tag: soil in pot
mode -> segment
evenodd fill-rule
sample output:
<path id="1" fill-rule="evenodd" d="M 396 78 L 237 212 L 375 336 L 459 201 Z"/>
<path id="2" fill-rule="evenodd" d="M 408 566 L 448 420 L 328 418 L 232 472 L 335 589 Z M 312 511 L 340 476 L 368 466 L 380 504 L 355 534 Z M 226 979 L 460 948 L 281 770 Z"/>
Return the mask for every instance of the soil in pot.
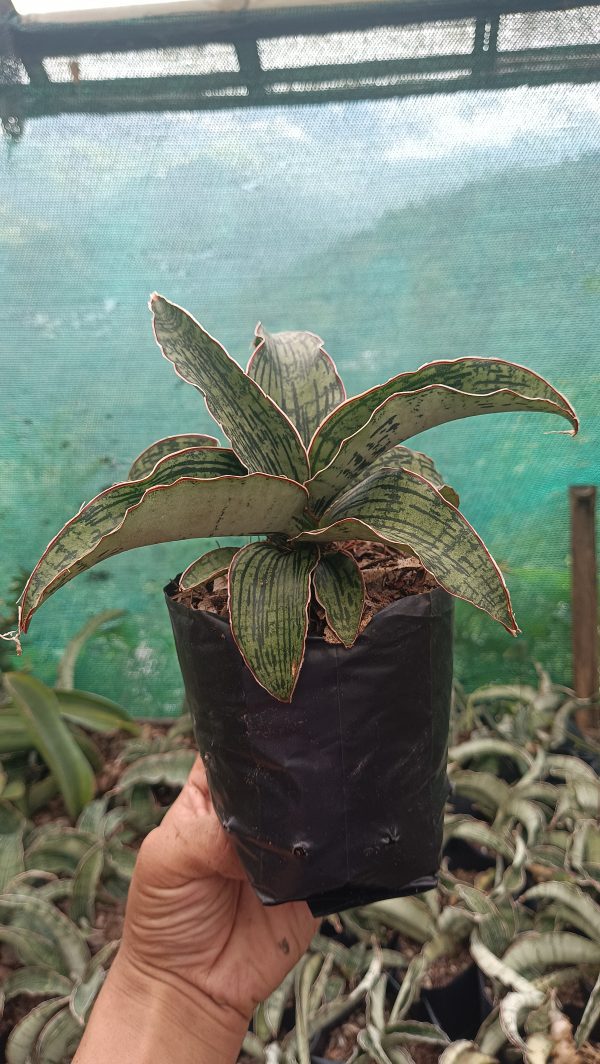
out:
<path id="1" fill-rule="evenodd" d="M 426 593 L 438 585 L 435 580 L 424 568 L 416 557 L 400 553 L 380 545 L 358 541 L 351 541 L 340 545 L 355 558 L 362 573 L 365 584 L 365 607 L 361 624 L 361 632 L 367 626 L 377 612 L 402 597 Z M 227 580 L 224 576 L 217 578 L 188 591 L 178 591 L 172 596 L 174 600 L 194 609 L 202 610 L 224 616 L 228 616 L 228 603 Z M 313 595 L 309 608 L 309 635 L 322 636 L 329 644 L 339 642 L 326 623 L 324 611 Z"/>
<path id="2" fill-rule="evenodd" d="M 231 837 L 253 886 L 265 905 L 305 898 L 317 916 L 429 889 L 435 885 L 447 788 L 445 771 L 452 669 L 452 600 L 414 559 L 382 547 L 354 541 L 348 548 L 362 568 L 367 593 L 362 632 L 349 650 L 337 642 L 316 599 L 310 603 L 305 661 L 291 703 L 280 703 L 258 684 L 238 652 L 228 623 L 226 581 L 220 578 L 183 594 L 175 581 L 165 591 L 187 696 L 217 815 Z"/>

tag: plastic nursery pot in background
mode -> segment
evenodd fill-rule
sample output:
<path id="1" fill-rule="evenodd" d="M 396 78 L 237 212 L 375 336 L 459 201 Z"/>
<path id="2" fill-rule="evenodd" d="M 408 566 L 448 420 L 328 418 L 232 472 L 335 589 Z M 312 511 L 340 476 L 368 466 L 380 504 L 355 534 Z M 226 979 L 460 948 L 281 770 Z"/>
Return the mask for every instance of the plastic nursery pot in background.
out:
<path id="1" fill-rule="evenodd" d="M 452 674 L 452 598 L 441 589 L 400 599 L 378 612 L 350 649 L 310 636 L 307 641 L 305 662 L 290 704 L 277 701 L 256 682 L 237 650 L 226 618 L 176 602 L 177 580 L 165 589 L 186 695 L 217 814 L 234 843 L 254 889 L 265 905 L 305 899 L 316 916 L 431 888 L 435 884 L 441 849 L 444 805 L 447 796 L 446 761 Z"/>

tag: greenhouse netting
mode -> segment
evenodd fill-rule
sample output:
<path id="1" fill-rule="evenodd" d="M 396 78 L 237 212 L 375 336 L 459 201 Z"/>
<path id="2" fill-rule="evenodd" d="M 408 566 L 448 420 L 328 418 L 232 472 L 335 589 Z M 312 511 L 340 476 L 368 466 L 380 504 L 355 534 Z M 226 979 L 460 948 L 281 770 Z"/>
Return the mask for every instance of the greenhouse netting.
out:
<path id="1" fill-rule="evenodd" d="M 97 491 L 126 476 L 132 458 L 154 439 L 174 433 L 212 431 L 201 397 L 177 378 L 153 342 L 146 301 L 154 289 L 190 310 L 245 365 L 257 320 L 271 330 L 306 328 L 321 334 L 351 394 L 430 359 L 469 355 L 502 356 L 534 368 L 570 397 L 582 421 L 579 437 L 557 434 L 550 416 L 504 415 L 455 423 L 418 437 L 414 445 L 431 453 L 506 574 L 523 635 L 513 640 L 487 616 L 461 603 L 456 622 L 457 676 L 464 683 L 532 677 L 535 660 L 549 665 L 558 680 L 570 680 L 568 485 L 598 481 L 600 467 L 600 86 L 587 75 L 540 84 L 444 86 L 434 57 L 469 53 L 464 30 L 385 26 L 331 42 L 326 58 L 306 36 L 263 41 L 261 69 L 321 67 L 318 103 L 284 87 L 285 100 L 236 101 L 229 95 L 226 108 L 177 102 L 174 85 L 166 107 L 160 90 L 123 114 L 110 105 L 107 77 L 161 79 L 161 60 L 146 50 L 56 54 L 44 60 L 45 81 L 26 115 L 3 115 L 8 131 L 1 146 L 0 234 L 2 407 L 2 541 L 0 580 L 6 626 L 24 576 L 60 525 Z M 144 715 L 179 712 L 182 694 L 162 587 L 198 555 L 195 543 L 150 547 L 104 563 L 52 597 L 24 640 L 25 661 L 50 680 L 64 644 L 89 616 L 108 608 L 126 611 L 113 631 L 87 648 L 78 667 L 78 687 L 102 692 Z M 428 57 L 436 91 L 402 94 L 399 81 L 378 94 L 359 87 L 352 98 L 336 82 L 332 49 L 341 65 L 380 62 Z M 205 53 L 187 56 L 171 50 L 167 61 L 190 90 L 188 78 L 212 71 L 240 73 L 234 52 Z M 519 49 L 500 19 L 496 48 L 529 51 L 554 43 L 543 13 L 518 14 Z M 562 13 L 561 51 L 600 44 L 599 8 Z M 35 77 L 4 56 L 4 87 L 30 87 Z M 79 111 L 75 88 L 97 82 L 106 96 Z"/>

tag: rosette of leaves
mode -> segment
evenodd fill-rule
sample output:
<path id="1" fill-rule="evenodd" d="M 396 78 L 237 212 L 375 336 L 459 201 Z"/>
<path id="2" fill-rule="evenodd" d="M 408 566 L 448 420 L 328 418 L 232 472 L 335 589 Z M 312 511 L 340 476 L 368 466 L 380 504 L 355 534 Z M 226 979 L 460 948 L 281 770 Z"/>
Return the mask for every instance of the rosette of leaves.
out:
<path id="1" fill-rule="evenodd" d="M 262 541 L 208 551 L 185 570 L 180 585 L 186 589 L 228 572 L 230 626 L 242 655 L 258 682 L 278 700 L 290 702 L 302 666 L 308 621 L 307 609 L 313 591 L 339 641 L 350 647 L 358 634 L 365 599 L 361 573 L 343 543 L 360 539 L 411 552 L 447 591 L 483 609 L 515 635 L 518 630 L 502 573 L 475 531 L 457 508 L 457 494 L 445 485 L 430 458 L 407 448 L 406 442 L 424 430 L 468 416 L 511 411 L 549 412 L 567 420 L 575 433 L 579 424 L 570 403 L 538 374 L 506 360 L 468 357 L 430 363 L 349 399 L 320 338 L 309 332 L 285 332 L 272 335 L 257 327 L 254 350 L 245 372 L 213 337 L 184 310 L 156 294 L 151 301 L 156 341 L 178 375 L 202 393 L 209 411 L 231 444 L 220 447 L 216 438 L 191 434 L 160 439 L 135 459 L 127 481 L 108 488 L 80 510 L 51 541 L 27 582 L 20 606 L 19 631 L 26 632 L 32 616 L 49 595 L 98 562 L 132 548 L 160 542 L 221 537 L 262 536 Z"/>

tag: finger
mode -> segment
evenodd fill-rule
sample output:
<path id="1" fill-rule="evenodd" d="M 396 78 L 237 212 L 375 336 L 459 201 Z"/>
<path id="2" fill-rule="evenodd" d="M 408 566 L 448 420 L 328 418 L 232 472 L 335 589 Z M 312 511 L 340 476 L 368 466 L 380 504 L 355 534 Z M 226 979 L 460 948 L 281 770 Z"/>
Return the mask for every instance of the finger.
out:
<path id="1" fill-rule="evenodd" d="M 245 879 L 244 872 L 230 840 L 220 823 L 210 800 L 204 767 L 199 757 L 194 764 L 187 781 L 178 797 L 167 812 L 161 824 L 147 839 L 146 853 L 154 855 L 157 865 L 161 866 L 161 880 L 170 869 L 173 877 L 178 881 L 210 875 L 218 875 L 226 878 Z"/>

